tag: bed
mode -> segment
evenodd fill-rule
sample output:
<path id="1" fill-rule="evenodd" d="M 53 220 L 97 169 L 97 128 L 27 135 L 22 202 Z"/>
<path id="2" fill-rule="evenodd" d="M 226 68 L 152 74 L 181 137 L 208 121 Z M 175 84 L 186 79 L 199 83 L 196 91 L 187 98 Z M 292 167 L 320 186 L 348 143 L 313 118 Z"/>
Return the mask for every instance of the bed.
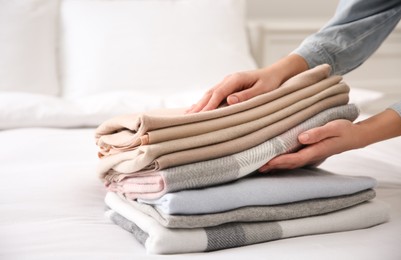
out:
<path id="1" fill-rule="evenodd" d="M 105 203 L 104 205 L 105 189 L 94 172 L 98 161 L 93 137 L 94 129 L 23 128 L 25 129 L 4 130 L 0 134 L 0 140 L 3 146 L 2 155 L 2 168 L 0 244 L 0 255 L 2 259 L 136 259 L 158 258 L 162 256 L 147 255 L 142 245 L 129 233 L 104 218 Z M 401 184 L 399 152 L 401 145 L 401 139 L 398 138 L 358 150 L 348 152 L 328 159 L 321 167 L 333 172 L 350 175 L 362 175 L 374 177 L 378 180 L 377 199 L 385 202 L 391 207 L 390 222 L 364 230 L 302 237 L 201 254 L 191 254 L 191 259 L 216 259 L 227 258 L 240 259 L 247 258 L 258 259 L 268 257 L 274 259 L 317 259 L 323 257 L 327 259 L 399 259 L 401 255 L 399 244 L 401 240 Z M 174 259 L 188 259 L 189 255 L 172 255 Z"/>
<path id="2" fill-rule="evenodd" d="M 130 233 L 113 224 L 104 216 L 105 206 L 104 199 L 106 192 L 96 173 L 98 160 L 94 134 L 95 127 L 104 120 L 118 114 L 164 107 L 189 106 L 211 84 L 232 71 L 251 69 L 255 67 L 247 48 L 245 31 L 239 33 L 233 29 L 243 23 L 243 1 L 204 1 L 195 8 L 184 1 L 177 5 L 164 1 L 142 1 L 68 0 L 62 1 L 25 1 L 25 9 L 15 9 L 13 4 L 1 2 L 0 16 L 12 21 L 27 15 L 32 19 L 19 19 L 11 36 L 9 31 L 0 30 L 0 36 L 19 38 L 14 34 L 22 33 L 31 48 L 24 49 L 29 55 L 17 62 L 0 61 L 0 71 L 2 76 L 0 98 L 1 187 L 0 192 L 0 259 L 189 259 L 323 259 L 401 259 L 401 162 L 400 158 L 401 138 L 397 138 L 331 157 L 322 164 L 321 168 L 340 174 L 375 177 L 378 181 L 376 199 L 384 202 L 390 206 L 390 221 L 368 229 L 285 239 L 242 247 L 205 253 L 160 256 L 146 254 L 145 249 Z M 204 32 L 203 43 L 196 43 L 207 47 L 194 54 L 194 48 L 180 49 L 183 53 L 191 53 L 197 57 L 177 59 L 171 65 L 175 71 L 193 65 L 194 69 L 178 82 L 174 81 L 177 76 L 163 66 L 155 68 L 159 78 L 135 64 L 130 64 L 140 72 L 136 78 L 123 68 L 114 71 L 116 57 L 124 57 L 125 44 L 111 47 L 107 34 L 117 37 L 128 37 L 126 22 L 131 25 L 137 17 L 122 13 L 122 10 L 134 10 L 143 17 L 162 16 L 173 25 L 183 24 L 183 20 L 175 20 L 168 16 L 169 11 L 188 13 L 192 24 L 186 23 L 184 27 L 176 26 L 177 30 L 184 30 L 202 20 L 206 11 L 211 18 L 207 30 L 221 18 L 222 11 L 226 16 L 225 23 L 211 32 L 199 27 L 196 32 Z M 381 93 L 352 89 L 350 101 L 365 107 L 379 99 Z M 19 53 L 21 46 L 2 41 L 0 51 Z M 42 26 L 42 37 L 33 37 L 22 29 L 28 26 Z M 156 24 L 149 17 L 148 24 L 158 30 L 158 34 L 164 41 L 173 30 L 163 34 L 166 28 Z M 122 17 L 117 31 L 107 25 L 110 13 Z M 205 77 L 195 81 L 193 88 L 187 90 L 188 79 L 194 79 L 198 70 L 204 71 Z M 150 50 L 138 45 L 132 55 L 139 57 Z M 220 44 L 225 51 L 213 48 L 208 57 L 203 57 L 208 48 Z M 172 42 L 157 54 L 168 53 L 169 48 L 176 48 Z M 126 45 L 135 43 L 135 38 L 126 38 Z M 219 34 L 218 43 L 207 41 Z M 42 55 L 41 65 L 37 65 L 38 53 Z M 161 79 L 165 82 L 162 89 L 157 89 Z M 89 30 L 101 26 L 105 31 Z M 207 68 L 211 61 L 215 61 L 215 67 Z M 228 57 L 237 62 L 222 62 Z M 8 10 L 7 17 L 1 14 L 2 10 Z M 146 57 L 162 60 L 158 55 Z M 134 34 L 143 33 L 139 26 Z M 107 61 L 106 65 L 98 64 L 99 60 Z M 369 116 L 363 113 L 358 120 Z M 152 48 L 157 50 L 160 45 L 155 44 Z M 98 58 L 99 49 L 104 56 Z M 6 87 L 14 84 L 12 91 Z M 105 45 L 93 45 L 101 41 Z M 146 33 L 141 36 L 155 37 Z M 236 45 L 227 45 L 235 40 Z M 20 77 L 11 77 L 12 72 Z M 119 82 L 111 81 L 116 76 Z M 130 60 L 121 58 L 125 63 Z M 226 33 L 221 37 L 222 29 Z"/>

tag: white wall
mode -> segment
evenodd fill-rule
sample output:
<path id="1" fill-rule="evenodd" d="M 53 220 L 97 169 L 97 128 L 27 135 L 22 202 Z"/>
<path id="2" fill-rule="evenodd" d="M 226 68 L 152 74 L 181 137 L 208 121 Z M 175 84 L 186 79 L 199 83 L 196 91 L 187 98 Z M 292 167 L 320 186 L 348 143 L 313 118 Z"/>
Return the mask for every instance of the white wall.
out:
<path id="1" fill-rule="evenodd" d="M 302 0 L 298 1 L 290 0 L 247 0 L 247 14 L 249 18 L 253 19 L 268 18 L 272 19 L 283 18 L 296 21 L 300 19 L 311 18 L 309 17 L 324 19 L 329 19 L 333 14 L 337 5 L 338 0 Z"/>
<path id="2" fill-rule="evenodd" d="M 326 22 L 331 18 L 335 11 L 338 0 L 304 0 L 300 1 L 280 0 L 247 0 L 247 16 L 249 20 L 253 51 L 255 58 L 260 66 L 266 66 L 286 55 L 302 42 L 306 36 L 316 31 Z M 401 99 L 401 23 L 397 28 L 388 38 L 373 56 L 361 66 L 344 77 L 345 81 L 352 87 L 362 88 L 384 92 L 383 98 L 378 102 L 373 103 L 361 109 L 365 112 L 375 113 L 385 108 L 389 105 Z"/>

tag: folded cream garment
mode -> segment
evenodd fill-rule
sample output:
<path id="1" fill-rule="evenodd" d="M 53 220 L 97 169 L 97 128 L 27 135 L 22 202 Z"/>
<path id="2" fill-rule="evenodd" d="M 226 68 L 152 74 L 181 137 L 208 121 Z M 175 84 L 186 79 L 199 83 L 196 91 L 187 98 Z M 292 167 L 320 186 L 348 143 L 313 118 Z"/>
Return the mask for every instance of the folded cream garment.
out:
<path id="1" fill-rule="evenodd" d="M 359 204 L 372 199 L 375 197 L 375 192 L 372 188 L 354 194 L 334 197 L 308 200 L 292 203 L 267 206 L 249 206 L 223 212 L 211 214 L 179 215 L 174 215 L 166 214 L 149 205 L 130 200 L 126 200 L 130 205 L 153 218 L 163 226 L 171 228 L 194 228 L 215 226 L 232 222 L 251 222 L 283 220 L 324 214 Z M 120 212 L 118 205 L 108 205 L 113 211 Z"/>
<path id="2" fill-rule="evenodd" d="M 145 168 L 149 164 L 156 159 L 164 155 L 179 151 L 191 149 L 198 147 L 207 146 L 235 139 L 251 133 L 273 124 L 298 112 L 309 107 L 318 102 L 330 97 L 340 94 L 349 92 L 349 88 L 345 83 L 341 83 L 317 93 L 311 97 L 299 99 L 299 101 L 280 110 L 271 114 L 268 114 L 260 118 L 240 124 L 214 131 L 207 132 L 203 134 L 191 136 L 148 145 L 141 146 L 131 152 L 132 159 L 137 167 Z M 194 128 L 193 124 L 187 124 L 173 132 L 177 133 L 175 137 L 183 130 L 182 127 L 188 130 Z M 214 122 L 204 121 L 202 123 L 212 126 L 217 125 L 216 120 L 211 120 Z M 226 121 L 226 117 L 216 119 L 218 120 Z M 236 120 L 232 120 L 233 125 Z M 234 117 L 239 114 L 235 114 Z"/>
<path id="3" fill-rule="evenodd" d="M 268 161 L 278 155 L 298 149 L 300 145 L 297 138 L 299 134 L 309 129 L 321 126 L 333 120 L 340 119 L 344 119 L 352 121 L 356 119 L 358 115 L 358 108 L 352 104 L 340 106 L 328 109 L 292 128 L 284 133 L 269 140 L 259 145 L 243 151 L 230 155 L 210 160 L 168 168 L 163 170 L 152 172 L 142 172 L 122 174 L 113 170 L 108 171 L 104 178 L 111 184 L 107 187 L 112 191 L 118 192 L 131 199 L 140 198 L 154 199 L 159 197 L 166 193 L 180 190 L 191 189 L 210 186 L 227 182 L 241 178 L 256 170 Z"/>
<path id="4" fill-rule="evenodd" d="M 255 127 L 262 127 L 263 121 L 265 125 L 273 123 L 321 100 L 325 98 L 336 94 L 349 92 L 348 86 L 344 83 L 337 84 L 342 78 L 339 76 L 333 76 L 315 84 L 294 92 L 262 105 L 237 113 L 218 118 L 176 126 L 168 127 L 147 132 L 146 134 L 141 137 L 141 145 L 154 144 L 170 140 L 174 140 L 174 146 L 170 147 L 177 147 L 177 140 L 187 137 L 200 135 L 226 129 L 235 126 L 240 129 L 227 131 L 231 135 L 219 135 L 227 138 L 234 138 L 240 135 L 244 135 L 248 132 L 255 131 Z M 137 142 L 133 139 L 135 135 L 133 132 L 125 130 L 118 133 L 103 137 L 103 141 L 107 141 L 108 144 L 114 144 L 110 147 L 118 147 L 118 149 L 111 148 L 108 154 L 113 154 L 125 151 L 134 150 L 137 146 Z M 255 121 L 261 122 L 255 125 Z M 224 141 L 222 140 L 216 140 L 215 142 Z"/>
<path id="5" fill-rule="evenodd" d="M 155 130 L 147 132 L 147 144 L 152 144 L 170 140 L 175 140 L 180 138 L 198 135 L 243 124 L 269 116 L 271 124 L 318 101 L 330 96 L 341 93 L 349 92 L 348 86 L 344 83 L 338 84 L 342 78 L 341 76 L 333 76 L 314 84 L 269 102 L 244 111 L 218 118 L 194 123 L 170 127 Z M 268 115 L 276 115 L 271 117 Z"/>
<path id="6" fill-rule="evenodd" d="M 154 130 L 175 126 L 194 123 L 224 117 L 254 108 L 288 95 L 293 92 L 315 84 L 328 77 L 332 68 L 326 64 L 314 68 L 298 75 L 290 79 L 279 88 L 270 92 L 232 106 L 223 107 L 219 109 L 200 113 L 190 114 L 183 114 L 183 110 L 175 110 L 169 116 L 169 110 L 150 112 L 138 115 L 127 115 L 116 117 L 106 121 L 97 128 L 96 133 L 96 137 L 97 143 L 100 149 L 100 156 L 116 153 L 115 152 L 129 150 L 137 146 L 141 145 L 142 141 L 146 143 L 152 142 L 152 137 L 156 142 L 159 137 L 165 140 L 173 139 L 177 139 L 177 137 L 168 137 L 169 133 L 163 133 L 151 132 Z M 208 128 L 200 127 L 195 134 L 200 134 L 211 131 Z M 180 138 L 192 135 L 192 131 L 184 131 L 178 136 Z M 341 79 L 341 76 L 334 76 L 331 80 L 338 81 L 332 84 L 338 83 Z M 291 100 L 291 96 L 286 98 L 287 105 Z M 219 127 L 226 127 L 222 121 Z M 248 120 L 245 115 L 241 120 Z M 307 90 L 303 95 L 308 95 Z M 150 136 L 145 135 L 149 131 Z M 173 131 L 174 135 L 178 132 Z M 285 106 L 285 103 L 281 103 Z"/>
<path id="7" fill-rule="evenodd" d="M 278 221 L 243 223 L 244 222 L 234 222 L 213 227 L 186 229 L 175 229 L 163 227 L 153 218 L 134 208 L 129 204 L 119 198 L 116 194 L 109 192 L 106 196 L 105 201 L 107 205 L 118 205 L 119 211 L 118 213 L 112 210 L 106 212 L 106 216 L 121 227 L 132 233 L 137 240 L 145 246 L 147 253 L 152 254 L 169 254 L 211 251 L 254 244 L 274 240 L 292 237 L 335 232 L 348 231 L 371 227 L 386 222 L 389 218 L 389 210 L 387 205 L 375 200 L 367 202 L 348 208 L 330 213 L 311 217 L 307 217 L 288 220 Z"/>
<path id="8" fill-rule="evenodd" d="M 348 93 L 344 93 L 328 97 L 277 122 L 266 126 L 260 129 L 240 137 L 217 143 L 210 142 L 208 138 L 223 138 L 227 135 L 231 136 L 231 131 L 236 132 L 229 128 L 213 132 L 208 134 L 176 140 L 172 143 L 169 141 L 157 144 L 141 146 L 134 150 L 113 155 L 102 158 L 99 163 L 99 173 L 103 176 L 111 168 L 120 173 L 131 173 L 143 170 L 158 170 L 170 167 L 207 160 L 216 158 L 239 152 L 260 144 L 286 131 L 317 114 L 329 108 L 346 104 L 348 103 Z M 259 125 L 257 128 L 264 124 L 263 119 L 250 122 L 249 124 Z M 213 137 L 218 134 L 220 137 Z"/>

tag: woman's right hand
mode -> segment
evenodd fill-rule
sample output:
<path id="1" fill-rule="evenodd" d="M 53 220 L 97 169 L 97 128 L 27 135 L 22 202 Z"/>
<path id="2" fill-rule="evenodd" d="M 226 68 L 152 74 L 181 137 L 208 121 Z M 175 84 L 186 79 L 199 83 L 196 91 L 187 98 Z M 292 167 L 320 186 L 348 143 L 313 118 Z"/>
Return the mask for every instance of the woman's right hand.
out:
<path id="1" fill-rule="evenodd" d="M 273 76 L 264 71 L 266 69 L 259 69 L 257 70 L 233 73 L 227 76 L 218 84 L 206 92 L 200 100 L 187 111 L 189 113 L 193 113 L 215 109 L 224 101 L 229 105 L 235 104 L 249 99 L 260 94 L 267 92 L 276 88 L 279 86 L 279 80 Z"/>
<path id="2" fill-rule="evenodd" d="M 304 59 L 297 55 L 293 54 L 286 57 L 274 64 L 268 67 L 256 70 L 234 73 L 225 77 L 221 82 L 206 92 L 200 100 L 185 112 L 190 113 L 212 110 L 216 108 L 225 101 L 229 106 L 244 101 L 261 94 L 268 92 L 277 88 L 287 79 L 299 73 L 308 69 L 308 67 Z"/>

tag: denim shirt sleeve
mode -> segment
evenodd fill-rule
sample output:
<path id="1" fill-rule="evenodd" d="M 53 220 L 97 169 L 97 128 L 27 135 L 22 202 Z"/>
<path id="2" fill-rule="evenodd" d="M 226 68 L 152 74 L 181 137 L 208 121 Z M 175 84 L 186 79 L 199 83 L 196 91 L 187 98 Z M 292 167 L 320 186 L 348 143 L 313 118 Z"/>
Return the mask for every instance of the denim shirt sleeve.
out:
<path id="1" fill-rule="evenodd" d="M 303 57 L 311 68 L 324 63 L 330 64 L 332 68 L 332 74 L 342 75 L 358 67 L 374 53 L 399 22 L 401 18 L 401 0 L 341 0 L 334 16 L 327 24 L 316 33 L 306 38 L 297 49 L 292 52 Z M 401 116 L 401 101 L 389 107 L 394 110 Z"/>
<path id="2" fill-rule="evenodd" d="M 372 55 L 395 27 L 401 18 L 401 0 L 341 0 L 334 16 L 327 24 L 316 33 L 306 38 L 297 49 L 292 52 L 303 57 L 311 68 L 324 63 L 330 64 L 332 68 L 332 74 L 342 75 L 358 67 L 368 58 Z"/>

